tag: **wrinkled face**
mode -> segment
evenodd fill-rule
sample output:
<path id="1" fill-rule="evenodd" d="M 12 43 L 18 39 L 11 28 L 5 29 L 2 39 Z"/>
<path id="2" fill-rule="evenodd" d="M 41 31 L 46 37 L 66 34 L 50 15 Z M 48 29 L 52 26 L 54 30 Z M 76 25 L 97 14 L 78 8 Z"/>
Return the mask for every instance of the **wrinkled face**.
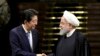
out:
<path id="1" fill-rule="evenodd" d="M 68 31 L 69 32 L 72 26 L 71 24 L 67 22 L 65 18 L 62 16 L 60 21 L 60 25 L 59 25 L 62 31 L 62 29 L 64 29 Z"/>
<path id="2" fill-rule="evenodd" d="M 34 17 L 30 17 L 32 18 L 31 21 L 27 22 L 27 25 L 29 29 L 34 29 L 38 23 L 38 17 L 36 16 L 32 16 Z"/>

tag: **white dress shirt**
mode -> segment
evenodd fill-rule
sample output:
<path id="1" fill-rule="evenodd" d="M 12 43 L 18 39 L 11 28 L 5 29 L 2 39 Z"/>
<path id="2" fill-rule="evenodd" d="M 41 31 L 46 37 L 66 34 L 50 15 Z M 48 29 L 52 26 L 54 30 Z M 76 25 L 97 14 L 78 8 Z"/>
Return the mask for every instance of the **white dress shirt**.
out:
<path id="1" fill-rule="evenodd" d="M 31 48 L 32 51 L 33 49 L 33 44 L 32 35 L 32 31 L 28 31 L 26 30 L 24 25 L 22 23 L 22 26 L 25 32 L 28 36 L 29 43 Z"/>

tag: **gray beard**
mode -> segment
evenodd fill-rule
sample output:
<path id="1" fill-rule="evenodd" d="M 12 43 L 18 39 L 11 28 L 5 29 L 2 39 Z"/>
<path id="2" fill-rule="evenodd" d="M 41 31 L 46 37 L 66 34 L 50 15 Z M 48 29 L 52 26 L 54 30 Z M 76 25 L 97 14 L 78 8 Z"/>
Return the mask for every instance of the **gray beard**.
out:
<path id="1" fill-rule="evenodd" d="M 67 30 L 65 29 L 61 29 L 59 33 L 60 35 L 64 35 L 67 34 Z"/>

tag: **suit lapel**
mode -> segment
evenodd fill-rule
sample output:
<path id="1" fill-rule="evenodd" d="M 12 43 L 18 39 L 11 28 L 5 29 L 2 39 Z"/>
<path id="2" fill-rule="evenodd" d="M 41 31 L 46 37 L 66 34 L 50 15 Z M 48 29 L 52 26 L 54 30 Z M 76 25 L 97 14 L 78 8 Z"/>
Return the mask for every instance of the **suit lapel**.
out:
<path id="1" fill-rule="evenodd" d="M 25 47 L 29 48 L 30 52 L 31 50 L 28 38 L 26 35 L 26 34 L 22 26 L 19 26 L 19 33 L 25 43 L 23 44 L 27 45 Z"/>

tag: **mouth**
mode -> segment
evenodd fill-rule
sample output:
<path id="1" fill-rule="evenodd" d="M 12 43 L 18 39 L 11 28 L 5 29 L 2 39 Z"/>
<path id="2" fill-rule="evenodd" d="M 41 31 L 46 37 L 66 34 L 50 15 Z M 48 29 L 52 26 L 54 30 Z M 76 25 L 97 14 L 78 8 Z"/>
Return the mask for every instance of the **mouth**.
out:
<path id="1" fill-rule="evenodd" d="M 62 29 L 62 27 L 58 27 L 61 29 Z"/>
<path id="2" fill-rule="evenodd" d="M 33 26 L 32 29 L 35 29 L 35 26 Z"/>
<path id="3" fill-rule="evenodd" d="M 60 31 L 61 30 L 64 28 L 60 27 Z"/>

